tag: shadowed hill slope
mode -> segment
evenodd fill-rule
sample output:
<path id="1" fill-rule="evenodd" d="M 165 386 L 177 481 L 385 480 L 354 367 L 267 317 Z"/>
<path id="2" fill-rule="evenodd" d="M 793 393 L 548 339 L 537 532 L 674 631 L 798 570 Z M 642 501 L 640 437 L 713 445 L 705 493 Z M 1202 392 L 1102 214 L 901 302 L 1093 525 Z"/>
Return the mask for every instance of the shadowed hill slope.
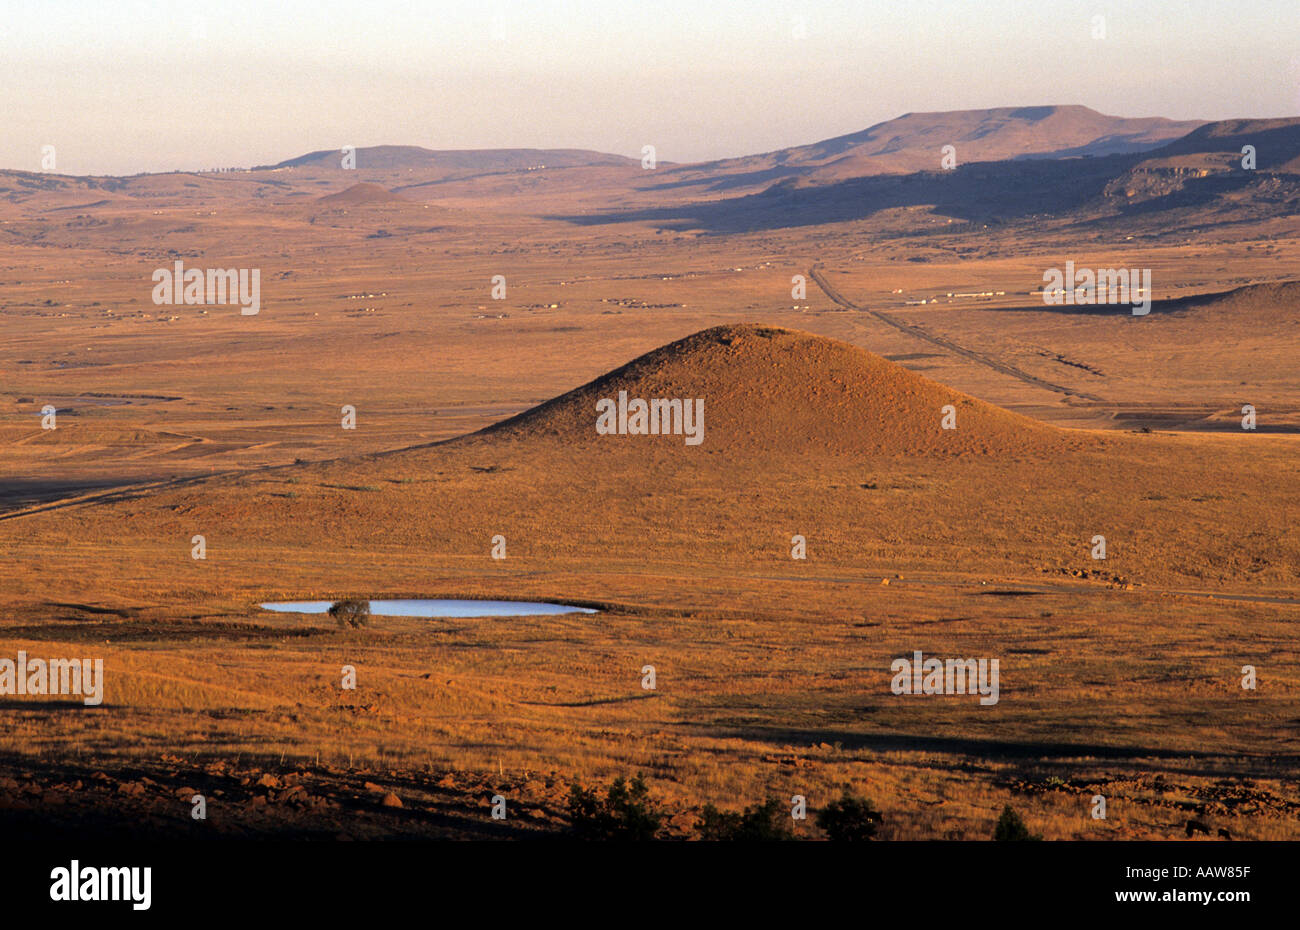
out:
<path id="1" fill-rule="evenodd" d="M 1113 179 L 1106 187 L 1106 198 L 1143 211 L 1188 208 L 1218 211 L 1218 219 L 1244 221 L 1264 215 L 1293 215 L 1300 207 L 1300 119 L 1229 120 L 1208 124 L 1169 144 L 1156 149 Z M 1255 167 L 1244 165 L 1246 151 L 1254 150 Z"/>
<path id="2" fill-rule="evenodd" d="M 1249 145 L 1255 149 L 1257 170 L 1300 174 L 1300 118 L 1278 118 L 1274 119 L 1244 119 L 1219 121 L 1202 126 L 1180 138 L 1151 152 L 1151 159 L 1222 155 L 1231 167 L 1240 168 L 1243 147 Z"/>
<path id="3" fill-rule="evenodd" d="M 1179 313 L 1192 311 L 1224 313 L 1240 319 L 1241 324 L 1249 324 L 1253 316 L 1273 316 L 1282 315 L 1289 319 L 1300 320 L 1300 280 L 1274 283 L 1249 285 L 1224 292 L 1201 294 L 1161 302 L 1156 308 L 1163 313 Z"/>

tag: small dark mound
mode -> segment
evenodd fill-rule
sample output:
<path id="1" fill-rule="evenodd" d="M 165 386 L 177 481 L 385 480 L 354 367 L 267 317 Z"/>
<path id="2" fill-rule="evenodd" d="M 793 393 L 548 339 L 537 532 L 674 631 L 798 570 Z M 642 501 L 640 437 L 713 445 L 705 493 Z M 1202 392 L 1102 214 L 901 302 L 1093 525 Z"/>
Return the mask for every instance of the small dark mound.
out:
<path id="1" fill-rule="evenodd" d="M 356 205 L 374 203 L 410 203 L 405 198 L 377 184 L 363 182 L 354 185 L 346 190 L 317 198 L 317 202 L 325 204 L 340 205 Z"/>

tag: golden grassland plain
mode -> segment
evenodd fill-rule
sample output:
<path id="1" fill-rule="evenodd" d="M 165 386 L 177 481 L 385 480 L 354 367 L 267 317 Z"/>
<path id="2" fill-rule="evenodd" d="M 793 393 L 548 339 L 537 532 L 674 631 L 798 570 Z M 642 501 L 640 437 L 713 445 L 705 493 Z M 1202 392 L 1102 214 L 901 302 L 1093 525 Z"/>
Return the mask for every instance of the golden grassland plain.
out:
<path id="1" fill-rule="evenodd" d="M 380 203 L 251 206 L 215 193 L 210 202 L 111 202 L 51 215 L 26 203 L 0 206 L 12 247 L 0 261 L 5 337 L 0 343 L 0 655 L 102 656 L 107 683 L 103 706 L 5 697 L 0 800 L 11 819 L 217 835 L 512 836 L 561 830 L 567 786 L 642 772 L 681 836 L 705 802 L 730 809 L 802 793 L 816 809 L 849 788 L 882 808 L 884 838 L 987 838 L 1006 803 L 1047 839 L 1181 838 L 1189 817 L 1247 839 L 1300 839 L 1300 673 L 1294 627 L 1300 616 L 1300 398 L 1296 393 L 1297 299 L 1286 287 L 1184 308 L 1177 298 L 1287 280 L 1298 259 L 1295 222 L 1123 244 L 1043 231 L 952 229 L 905 240 L 877 221 L 723 236 L 696 235 L 635 223 L 583 226 L 498 210 Z M 376 617 L 365 631 L 340 631 L 328 618 L 265 613 L 258 602 L 351 596 L 542 598 L 601 607 L 599 615 L 445 620 Z M 1041 303 L 1042 272 L 1069 259 L 1084 267 L 1153 267 L 1157 305 L 1145 319 L 1114 307 L 1070 314 Z M 706 442 L 693 449 L 673 437 L 596 437 L 593 398 L 623 386 L 635 396 L 706 397 Z M 153 305 L 150 273 L 179 257 L 189 265 L 261 268 L 263 310 Z M 918 649 L 935 656 L 1000 658 L 1001 701 L 892 695 L 890 661 Z M 709 326 L 720 328 L 518 420 L 505 420 Z M 810 279 L 801 299 L 790 288 L 814 266 L 861 310 L 841 307 Z M 186 797 L 210 793 L 210 825 L 194 826 Z M 955 403 L 960 427 L 945 439 L 938 407 Z M 487 816 L 495 793 L 513 805 L 505 824 Z M 1242 404 L 1257 406 L 1260 430 L 1240 430 Z M 44 404 L 59 408 L 57 430 L 39 428 Z M 792 535 L 807 536 L 808 559 L 790 558 Z M 343 665 L 357 668 L 356 691 L 339 689 Z M 1240 687 L 1243 665 L 1258 668 L 1258 690 Z M 1107 536 L 1107 560 L 1090 557 L 1094 533 Z M 1108 798 L 1105 821 L 1088 815 L 1095 793 Z M 490 298 L 494 274 L 507 276 L 507 299 Z M 191 559 L 192 535 L 206 536 L 207 559 Z M 357 429 L 341 428 L 342 405 L 357 407 Z M 507 559 L 490 557 L 495 534 L 507 537 Z M 642 689 L 642 666 L 656 667 L 657 689 Z"/>

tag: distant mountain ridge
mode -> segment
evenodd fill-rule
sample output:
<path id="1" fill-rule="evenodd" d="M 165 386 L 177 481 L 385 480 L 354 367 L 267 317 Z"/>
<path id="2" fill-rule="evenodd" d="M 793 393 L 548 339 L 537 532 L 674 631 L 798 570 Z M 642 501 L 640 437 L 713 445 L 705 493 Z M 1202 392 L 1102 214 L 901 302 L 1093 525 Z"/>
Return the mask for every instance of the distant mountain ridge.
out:
<path id="1" fill-rule="evenodd" d="M 812 182 L 832 182 L 854 177 L 939 170 L 944 146 L 952 145 L 956 163 L 1132 154 L 1157 148 L 1205 125 L 1203 120 L 1178 121 L 1161 118 L 1130 118 L 1105 115 L 1084 106 L 1068 105 L 909 113 L 851 134 L 761 154 L 681 166 L 677 174 L 749 176 L 756 182 L 768 182 L 794 176 Z"/>
<path id="2" fill-rule="evenodd" d="M 434 205 L 463 210 L 491 203 L 511 213 L 586 225 L 637 222 L 679 231 L 729 233 L 890 217 L 886 222 L 928 225 L 937 217 L 988 225 L 1058 218 L 1078 222 L 1119 219 L 1148 234 L 1177 228 L 1258 221 L 1300 214 L 1300 118 L 1236 119 L 1208 122 L 1109 116 L 1082 106 L 1034 106 L 907 114 L 850 134 L 757 155 L 691 164 L 662 163 L 647 171 L 637 159 L 580 149 L 477 149 L 437 151 L 417 146 L 387 145 L 355 149 L 355 170 L 347 170 L 342 150 L 318 150 L 269 166 L 221 173 L 179 172 L 119 178 L 83 178 L 34 172 L 0 171 L 0 198 L 17 203 L 36 200 L 58 209 L 85 206 L 99 198 L 167 198 L 200 204 L 229 195 L 346 207 L 350 204 Z M 948 145 L 953 162 L 942 163 Z"/>
<path id="3" fill-rule="evenodd" d="M 886 156 L 922 149 L 931 154 L 946 144 L 953 144 L 963 161 L 1003 160 L 1011 158 L 1117 154 L 1151 149 L 1203 126 L 1205 121 L 1176 121 L 1163 118 L 1130 118 L 1105 115 L 1084 106 L 1068 105 L 909 113 L 896 119 L 877 124 L 862 131 L 785 151 L 786 156 L 811 161 L 822 161 L 850 154 Z"/>
<path id="4" fill-rule="evenodd" d="M 397 171 L 407 169 L 438 173 L 448 176 L 463 176 L 500 171 L 513 171 L 546 168 L 635 165 L 637 160 L 622 156 L 581 149 L 477 149 L 435 150 L 409 145 L 381 145 L 354 149 L 355 168 L 367 171 Z M 260 166 L 252 170 L 280 170 L 307 167 L 340 168 L 344 153 L 340 150 L 315 151 L 268 166 Z"/>

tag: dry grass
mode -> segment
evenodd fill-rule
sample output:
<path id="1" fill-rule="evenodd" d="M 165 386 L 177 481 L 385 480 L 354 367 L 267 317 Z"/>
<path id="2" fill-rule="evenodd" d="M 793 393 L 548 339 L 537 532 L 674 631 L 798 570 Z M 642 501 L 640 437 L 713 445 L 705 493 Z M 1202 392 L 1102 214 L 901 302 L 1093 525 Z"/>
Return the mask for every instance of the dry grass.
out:
<path id="1" fill-rule="evenodd" d="M 1300 593 L 1296 438 L 1288 435 L 1071 433 L 1059 445 L 953 456 L 855 446 L 852 397 L 839 412 L 837 448 L 816 454 L 757 441 L 808 426 L 810 398 L 833 396 L 816 367 L 738 382 L 733 409 L 710 404 L 710 426 L 744 423 L 746 395 L 770 414 L 726 454 L 690 458 L 681 448 L 582 448 L 562 437 L 484 438 L 369 457 L 478 430 L 707 325 L 743 320 L 805 329 L 865 346 L 952 387 L 1047 423 L 1113 428 L 1136 409 L 1230 408 L 1258 397 L 1264 425 L 1295 422 L 1293 308 L 1275 307 L 1225 345 L 1215 316 L 1157 320 L 1155 344 L 1136 352 L 1113 320 L 1015 309 L 1064 248 L 1082 265 L 1106 265 L 1114 250 L 1002 231 L 934 235 L 931 263 L 905 263 L 917 244 L 891 240 L 860 249 L 868 224 L 702 240 L 631 225 L 587 230 L 485 211 L 438 218 L 445 230 L 370 241 L 366 217 L 310 229 L 299 214 L 248 211 L 177 233 L 189 203 L 163 218 L 126 204 L 113 231 L 59 229 L 18 251 L 6 286 L 4 421 L 0 653 L 103 657 L 109 693 L 100 710 L 5 700 L 0 753 L 49 787 L 72 765 L 128 783 L 140 770 L 207 782 L 249 769 L 315 772 L 347 788 L 371 779 L 402 783 L 409 808 L 372 827 L 379 835 L 426 828 L 416 817 L 460 796 L 463 836 L 495 786 L 525 804 L 538 829 L 554 828 L 566 785 L 642 771 L 683 828 L 706 801 L 730 808 L 799 793 L 817 807 L 849 787 L 883 808 L 887 838 L 986 838 L 1007 802 L 1047 838 L 1177 838 L 1190 815 L 1259 839 L 1300 837 L 1295 624 Z M 262 614 L 258 600 L 350 596 L 529 596 L 603 604 L 599 617 L 441 621 L 378 619 L 368 632 L 347 635 L 316 619 Z M 161 243 L 263 267 L 265 309 L 256 319 L 151 306 L 147 283 Z M 1246 278 L 1269 279 L 1298 245 L 1283 223 L 1267 255 L 1246 241 L 1146 242 L 1127 263 L 1160 268 L 1158 296 L 1238 283 L 1214 276 L 1221 262 Z M 791 308 L 790 277 L 822 259 L 845 293 L 1105 402 L 1087 405 L 941 353 L 866 315 L 840 311 L 811 286 L 806 310 Z M 1002 701 L 893 696 L 889 661 L 912 653 L 1000 658 Z M 1010 296 L 978 307 L 903 308 L 915 292 L 1003 286 Z M 82 482 L 159 485 L 42 511 Z M 0 206 L 18 234 L 50 226 L 35 206 Z M 35 413 L 50 396 L 68 413 L 52 435 L 38 430 Z M 498 309 L 486 296 L 491 274 L 507 272 L 512 298 Z M 238 829 L 275 831 L 272 811 L 256 808 Z M 1100 531 L 1110 544 L 1106 563 L 1089 559 L 1089 539 Z M 341 404 L 358 405 L 360 429 L 339 429 Z M 1259 667 L 1259 691 L 1237 686 L 1242 664 Z M 792 534 L 808 536 L 809 560 L 789 559 Z M 1096 792 L 1108 796 L 1108 820 L 1087 817 Z M 508 536 L 509 559 L 488 557 L 493 534 Z M 343 664 L 358 668 L 356 692 L 338 689 Z M 190 559 L 192 534 L 207 536 L 208 560 Z M 687 364 L 663 383 L 688 395 Z M 656 666 L 658 690 L 641 690 L 642 665 Z"/>

